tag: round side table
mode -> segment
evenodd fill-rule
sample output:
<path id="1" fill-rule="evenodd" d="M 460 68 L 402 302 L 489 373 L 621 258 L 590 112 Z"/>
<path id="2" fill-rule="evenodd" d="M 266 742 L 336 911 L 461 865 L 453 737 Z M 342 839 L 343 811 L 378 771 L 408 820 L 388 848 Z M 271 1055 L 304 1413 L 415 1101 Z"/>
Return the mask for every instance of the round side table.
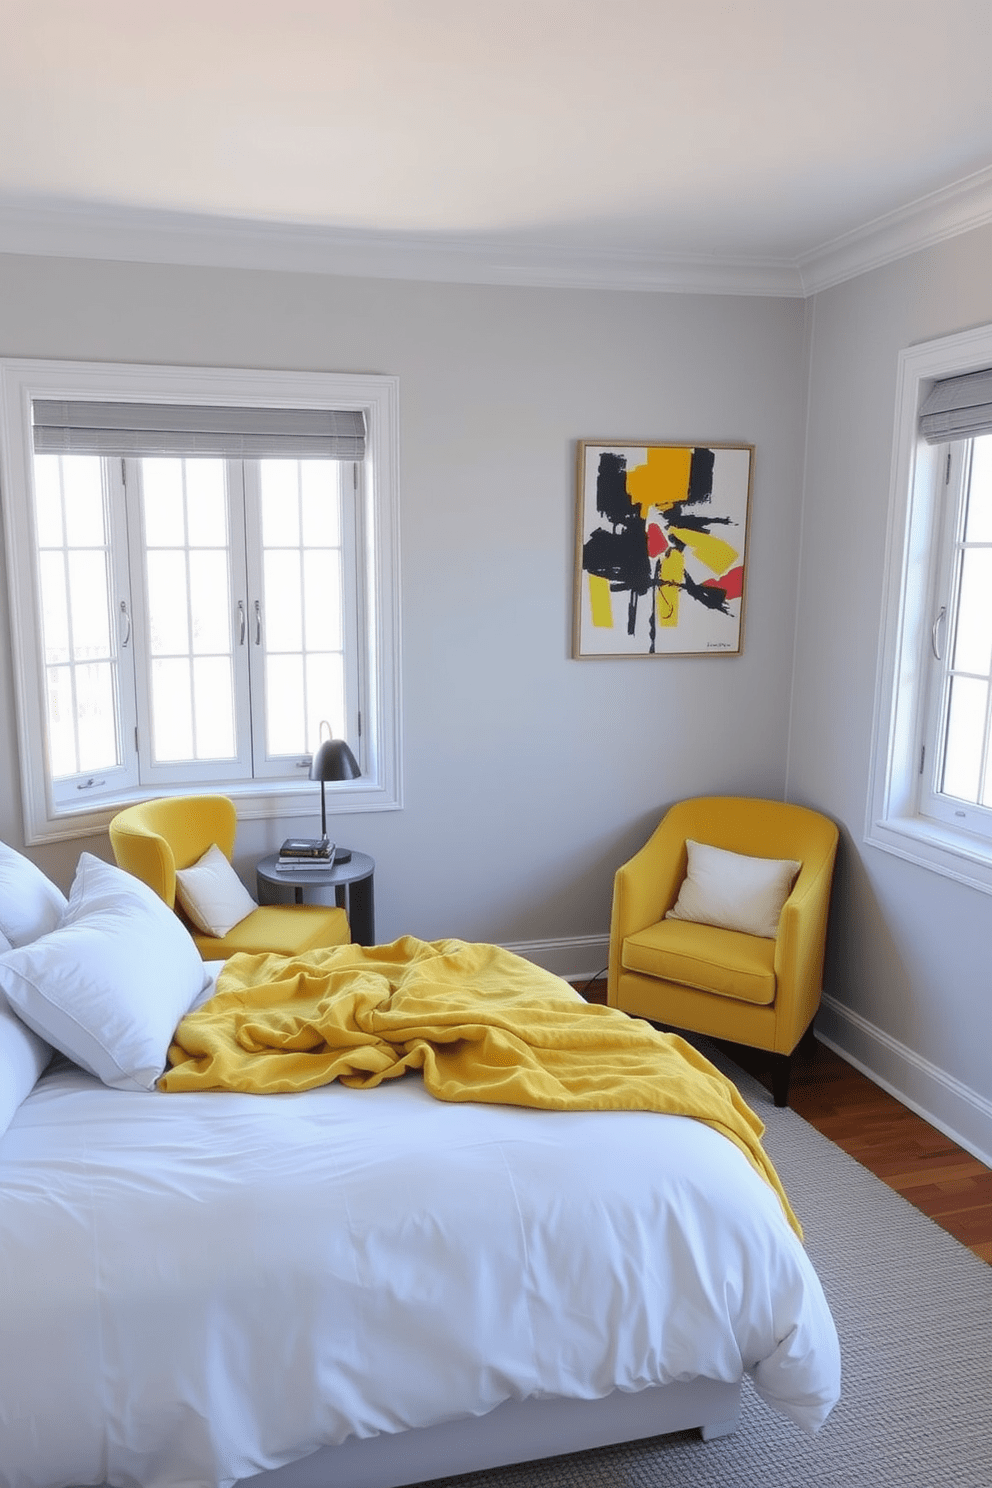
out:
<path id="1" fill-rule="evenodd" d="M 336 905 L 347 911 L 353 942 L 362 945 L 374 944 L 374 880 L 375 861 L 371 856 L 354 850 L 349 860 L 326 866 L 277 868 L 278 854 L 274 852 L 260 860 L 256 867 L 259 902 L 270 902 L 269 887 L 292 887 L 296 903 L 303 903 L 306 889 L 334 888 Z"/>

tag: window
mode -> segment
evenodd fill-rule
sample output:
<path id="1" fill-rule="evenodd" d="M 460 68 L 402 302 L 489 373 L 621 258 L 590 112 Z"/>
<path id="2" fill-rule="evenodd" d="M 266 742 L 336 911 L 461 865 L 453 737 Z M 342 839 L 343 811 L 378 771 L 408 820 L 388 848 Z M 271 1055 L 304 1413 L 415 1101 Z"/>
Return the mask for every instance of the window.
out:
<path id="1" fill-rule="evenodd" d="M 992 434 L 946 443 L 942 474 L 943 495 L 930 652 L 926 665 L 929 673 L 921 746 L 920 813 L 989 839 L 992 845 L 992 751 L 989 744 L 992 701 Z"/>
<path id="2" fill-rule="evenodd" d="M 890 517 L 890 557 L 882 640 L 872 776 L 866 837 L 874 844 L 992 893 L 992 369 L 992 327 L 912 348 L 901 355 Z"/>
<path id="3" fill-rule="evenodd" d="M 395 383 L 393 379 L 6 362 L 2 368 L 6 425 L 3 474 L 24 794 L 29 841 L 93 830 L 129 799 L 176 788 L 220 788 L 238 797 L 241 815 L 290 814 L 312 804 L 308 762 L 325 723 L 352 746 L 363 770 L 360 779 L 337 788 L 340 809 L 380 809 L 398 804 L 395 476 Z"/>

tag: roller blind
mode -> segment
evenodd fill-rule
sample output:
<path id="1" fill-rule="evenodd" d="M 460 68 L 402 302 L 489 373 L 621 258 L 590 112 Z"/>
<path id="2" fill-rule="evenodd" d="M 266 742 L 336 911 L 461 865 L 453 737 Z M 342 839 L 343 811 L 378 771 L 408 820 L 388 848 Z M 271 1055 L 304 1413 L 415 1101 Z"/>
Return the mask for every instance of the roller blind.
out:
<path id="1" fill-rule="evenodd" d="M 363 459 L 365 451 L 365 419 L 362 410 L 220 407 L 39 399 L 32 402 L 34 446 L 36 453 L 88 454 L 118 456 L 205 456 L 226 458 Z"/>
<path id="2" fill-rule="evenodd" d="M 936 381 L 923 402 L 920 412 L 920 433 L 928 443 L 935 444 L 952 439 L 964 439 L 992 433 L 992 368 Z"/>

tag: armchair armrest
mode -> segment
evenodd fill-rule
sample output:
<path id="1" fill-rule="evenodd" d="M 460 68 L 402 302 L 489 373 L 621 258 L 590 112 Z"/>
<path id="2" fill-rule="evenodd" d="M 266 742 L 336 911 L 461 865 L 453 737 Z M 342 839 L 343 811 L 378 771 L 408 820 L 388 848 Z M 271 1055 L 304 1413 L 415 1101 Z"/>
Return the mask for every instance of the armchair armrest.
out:
<path id="1" fill-rule="evenodd" d="M 608 998 L 612 1002 L 618 976 L 622 942 L 627 936 L 658 922 L 675 901 L 685 873 L 687 858 L 684 837 L 681 831 L 662 821 L 645 845 L 635 855 L 619 868 L 615 876 L 612 906 L 609 959 Z"/>
<path id="2" fill-rule="evenodd" d="M 779 1009 L 775 1042 L 780 1052 L 791 1052 L 814 1016 L 821 997 L 822 975 L 834 855 L 834 848 L 817 864 L 807 864 L 782 910 L 775 947 L 776 999 Z"/>

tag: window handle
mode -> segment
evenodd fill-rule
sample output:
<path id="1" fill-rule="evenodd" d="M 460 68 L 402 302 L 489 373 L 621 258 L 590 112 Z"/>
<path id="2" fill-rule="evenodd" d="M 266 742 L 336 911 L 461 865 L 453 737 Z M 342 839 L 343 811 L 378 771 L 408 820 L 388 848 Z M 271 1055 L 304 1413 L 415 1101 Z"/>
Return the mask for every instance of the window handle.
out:
<path id="1" fill-rule="evenodd" d="M 120 600 L 120 609 L 125 627 L 123 637 L 121 641 L 121 648 L 124 649 L 128 646 L 131 637 L 132 625 L 126 602 L 125 600 Z"/>
<path id="2" fill-rule="evenodd" d="M 239 645 L 243 646 L 245 644 L 246 632 L 246 620 L 245 609 L 243 601 L 239 600 L 237 605 L 239 626 Z"/>
<path id="3" fill-rule="evenodd" d="M 942 656 L 939 648 L 938 639 L 939 628 L 946 615 L 946 605 L 941 607 L 933 623 L 931 634 L 931 646 L 934 657 L 938 662 L 942 662 Z"/>
<path id="4" fill-rule="evenodd" d="M 255 624 L 255 645 L 260 647 L 262 626 L 260 601 L 254 600 Z"/>

